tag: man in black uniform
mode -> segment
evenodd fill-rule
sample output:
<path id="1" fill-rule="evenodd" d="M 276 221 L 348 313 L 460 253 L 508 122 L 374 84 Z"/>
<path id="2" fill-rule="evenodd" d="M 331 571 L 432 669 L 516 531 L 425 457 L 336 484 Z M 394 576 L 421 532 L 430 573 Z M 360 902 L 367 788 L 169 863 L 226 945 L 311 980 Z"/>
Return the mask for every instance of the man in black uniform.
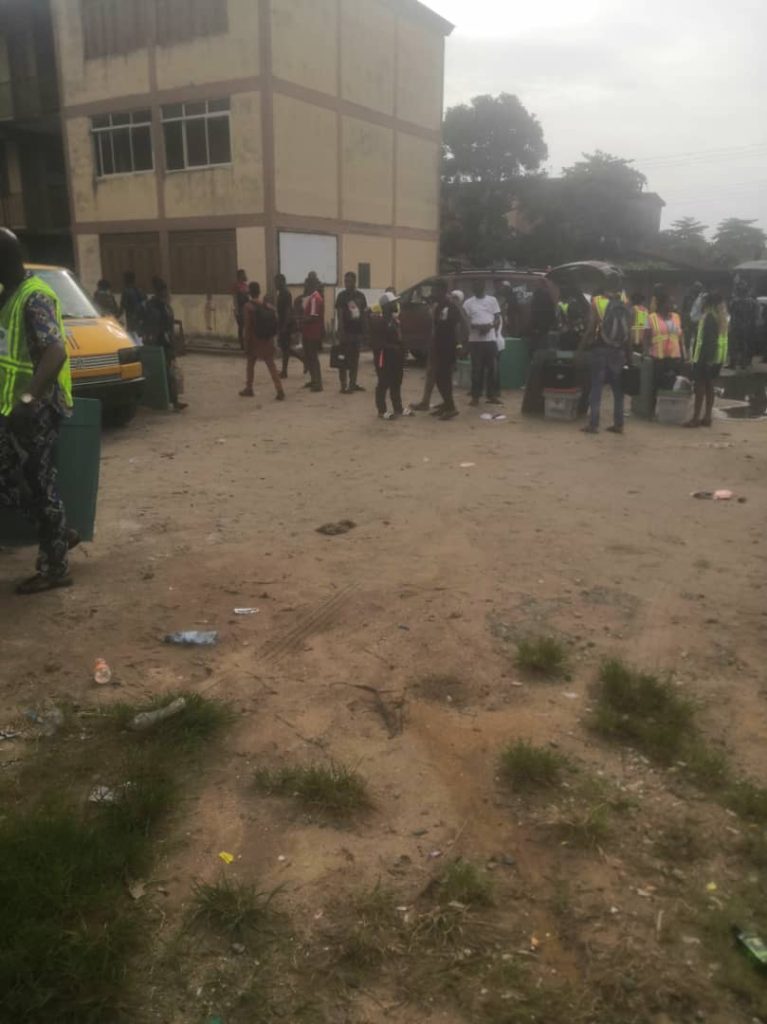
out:
<path id="1" fill-rule="evenodd" d="M 357 276 L 352 272 L 348 272 L 344 278 L 345 289 L 340 292 L 336 301 L 336 309 L 338 316 L 338 338 L 346 358 L 346 366 L 339 368 L 339 374 L 342 394 L 349 394 L 365 390 L 357 383 L 361 344 L 367 332 L 368 322 L 368 305 L 364 294 L 357 289 Z"/>

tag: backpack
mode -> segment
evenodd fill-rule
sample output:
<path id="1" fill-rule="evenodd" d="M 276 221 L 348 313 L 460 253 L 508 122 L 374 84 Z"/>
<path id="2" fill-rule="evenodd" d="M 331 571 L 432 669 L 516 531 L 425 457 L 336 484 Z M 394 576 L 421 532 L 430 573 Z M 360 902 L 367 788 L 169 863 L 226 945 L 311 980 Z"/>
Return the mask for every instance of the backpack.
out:
<path id="1" fill-rule="evenodd" d="M 278 317 L 274 309 L 258 302 L 255 306 L 254 320 L 256 336 L 263 339 L 273 337 L 278 333 L 279 327 L 279 322 Z"/>
<path id="2" fill-rule="evenodd" d="M 619 298 L 612 298 L 609 303 L 601 326 L 601 333 L 602 341 L 610 347 L 626 349 L 629 345 L 631 340 L 631 314 L 625 304 Z"/>

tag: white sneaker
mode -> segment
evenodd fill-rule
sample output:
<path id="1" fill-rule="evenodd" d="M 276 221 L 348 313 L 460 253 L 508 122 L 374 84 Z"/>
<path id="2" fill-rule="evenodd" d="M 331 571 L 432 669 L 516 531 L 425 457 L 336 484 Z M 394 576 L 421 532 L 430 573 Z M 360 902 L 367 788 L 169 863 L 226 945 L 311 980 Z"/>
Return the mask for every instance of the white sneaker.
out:
<path id="1" fill-rule="evenodd" d="M 409 407 L 406 407 L 403 411 L 401 415 L 407 417 L 411 417 L 415 415 L 414 411 Z"/>
<path id="2" fill-rule="evenodd" d="M 386 421 L 391 421 L 395 419 L 395 414 L 390 411 L 384 412 L 386 413 L 379 414 L 379 418 Z"/>

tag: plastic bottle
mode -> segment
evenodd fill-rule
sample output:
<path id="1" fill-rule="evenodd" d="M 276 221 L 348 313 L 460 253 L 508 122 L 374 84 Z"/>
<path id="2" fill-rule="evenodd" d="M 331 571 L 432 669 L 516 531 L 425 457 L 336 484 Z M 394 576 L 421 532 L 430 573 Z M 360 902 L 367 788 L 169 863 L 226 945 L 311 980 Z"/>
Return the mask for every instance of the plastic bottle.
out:
<path id="1" fill-rule="evenodd" d="M 102 657 L 96 660 L 94 668 L 94 680 L 97 685 L 105 685 L 111 682 L 112 676 L 112 672 L 108 664 Z"/>

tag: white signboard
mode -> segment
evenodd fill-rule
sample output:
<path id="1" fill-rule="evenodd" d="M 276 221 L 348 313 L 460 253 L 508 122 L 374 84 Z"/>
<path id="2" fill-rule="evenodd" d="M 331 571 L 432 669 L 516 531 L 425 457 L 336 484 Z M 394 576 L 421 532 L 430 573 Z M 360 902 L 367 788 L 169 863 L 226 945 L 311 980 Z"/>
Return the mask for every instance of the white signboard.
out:
<path id="1" fill-rule="evenodd" d="M 338 249 L 338 240 L 336 236 L 293 232 L 279 232 L 279 243 L 280 272 L 286 277 L 288 285 L 303 285 L 310 271 L 315 271 L 323 284 L 334 285 L 338 284 L 337 271 Z"/>

